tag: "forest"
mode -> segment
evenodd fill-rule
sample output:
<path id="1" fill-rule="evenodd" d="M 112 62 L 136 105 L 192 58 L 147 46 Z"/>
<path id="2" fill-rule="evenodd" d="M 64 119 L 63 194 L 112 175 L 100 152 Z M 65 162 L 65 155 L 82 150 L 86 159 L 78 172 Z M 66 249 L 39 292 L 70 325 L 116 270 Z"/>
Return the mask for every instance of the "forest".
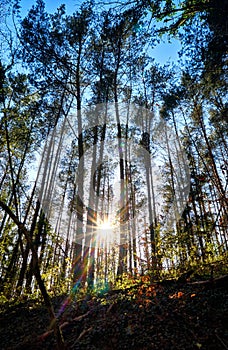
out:
<path id="1" fill-rule="evenodd" d="M 21 0 L 0 0 L 0 229 L 0 340 L 4 349 L 168 349 L 228 349 L 228 333 L 225 324 L 228 320 L 227 286 L 228 240 L 228 116 L 227 72 L 228 44 L 228 0 L 184 0 L 80 1 L 70 15 L 64 3 L 53 13 L 48 13 L 44 0 L 39 0 L 22 16 Z M 154 58 L 153 51 L 160 43 L 178 40 L 180 47 L 177 60 L 162 64 Z M 102 330 L 108 335 L 105 339 L 101 337 Z"/>

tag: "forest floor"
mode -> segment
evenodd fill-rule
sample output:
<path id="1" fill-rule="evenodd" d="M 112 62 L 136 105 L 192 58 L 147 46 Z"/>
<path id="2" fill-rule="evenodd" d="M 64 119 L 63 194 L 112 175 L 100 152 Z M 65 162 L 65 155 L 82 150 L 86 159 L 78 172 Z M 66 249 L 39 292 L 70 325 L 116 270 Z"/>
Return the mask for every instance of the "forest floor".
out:
<path id="1" fill-rule="evenodd" d="M 228 349 L 228 290 L 227 282 L 221 285 L 188 284 L 172 283 L 157 284 L 145 282 L 123 290 L 111 291 L 95 296 L 88 296 L 79 300 L 73 300 L 67 305 L 59 318 L 59 322 L 65 342 L 65 350 L 125 350 L 173 350 L 191 350 L 195 349 L 208 350 L 220 350 Z M 45 307 L 32 301 L 27 301 L 20 304 L 11 306 L 5 304 L 1 306 L 0 325 L 0 350 L 56 350 L 55 336 L 49 328 L 49 320 L 48 313 Z M 66 300 L 66 296 L 53 298 L 53 303 L 57 314 Z"/>

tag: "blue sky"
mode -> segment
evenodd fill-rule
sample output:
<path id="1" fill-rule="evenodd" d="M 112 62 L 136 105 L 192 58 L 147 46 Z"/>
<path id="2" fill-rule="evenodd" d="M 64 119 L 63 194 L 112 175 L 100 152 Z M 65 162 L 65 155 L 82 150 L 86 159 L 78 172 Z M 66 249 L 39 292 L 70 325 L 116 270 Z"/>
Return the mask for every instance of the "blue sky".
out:
<path id="1" fill-rule="evenodd" d="M 180 50 L 180 44 L 177 40 L 173 40 L 172 43 L 162 42 L 158 45 L 152 51 L 151 49 L 151 54 L 155 59 L 158 63 L 163 64 L 167 63 L 169 60 L 172 61 L 177 61 L 178 57 L 178 50 Z M 80 0 L 46 0 L 45 3 L 47 12 L 51 13 L 55 12 L 58 7 L 63 3 L 66 5 L 66 10 L 68 14 L 72 13 L 77 10 L 77 9 L 81 2 Z M 22 17 L 26 16 L 29 10 L 36 2 L 36 0 L 21 0 L 20 5 L 21 3 L 21 9 Z"/>
<path id="2" fill-rule="evenodd" d="M 45 3 L 47 12 L 55 12 L 55 11 L 60 5 L 64 3 L 66 6 L 67 13 L 71 13 L 75 11 L 80 3 L 82 1 L 78 0 L 46 0 Z M 26 15 L 29 10 L 36 2 L 36 0 L 21 0 L 20 4 L 21 4 L 22 15 Z"/>

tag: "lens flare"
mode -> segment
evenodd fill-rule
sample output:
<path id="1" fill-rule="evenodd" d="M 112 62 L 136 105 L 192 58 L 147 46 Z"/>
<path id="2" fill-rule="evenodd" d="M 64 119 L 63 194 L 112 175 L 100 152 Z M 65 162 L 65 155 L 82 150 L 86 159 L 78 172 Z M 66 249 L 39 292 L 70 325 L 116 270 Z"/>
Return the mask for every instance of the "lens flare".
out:
<path id="1" fill-rule="evenodd" d="M 115 230 L 113 222 L 108 219 L 104 219 L 106 220 L 101 220 L 97 223 L 96 234 L 96 239 L 105 241 L 108 243 L 112 242 L 114 238 L 115 234 Z"/>
<path id="2" fill-rule="evenodd" d="M 100 229 L 105 231 L 108 230 L 112 229 L 112 223 L 111 222 L 107 220 L 108 221 L 104 221 L 99 224 L 99 227 Z"/>

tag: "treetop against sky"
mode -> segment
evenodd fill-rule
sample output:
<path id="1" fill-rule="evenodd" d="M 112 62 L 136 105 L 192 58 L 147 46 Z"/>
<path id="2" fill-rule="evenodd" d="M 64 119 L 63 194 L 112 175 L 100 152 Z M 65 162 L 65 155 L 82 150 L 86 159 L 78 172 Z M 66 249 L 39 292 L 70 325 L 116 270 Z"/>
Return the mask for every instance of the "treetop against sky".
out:
<path id="1" fill-rule="evenodd" d="M 150 54 L 159 64 L 164 64 L 168 62 L 177 61 L 178 57 L 178 52 L 181 47 L 180 42 L 176 39 L 172 38 L 172 40 L 168 40 L 166 35 L 164 35 L 162 40 L 151 50 Z M 66 13 L 71 14 L 78 10 L 80 6 L 83 1 L 77 0 L 76 1 L 72 0 L 58 0 L 54 1 L 50 0 L 46 0 L 45 3 L 46 11 L 49 13 L 54 13 L 61 4 L 65 4 L 66 8 Z M 21 0 L 20 3 L 21 9 L 21 13 L 22 17 L 28 16 L 27 15 L 32 6 L 36 4 L 36 0 Z"/>

